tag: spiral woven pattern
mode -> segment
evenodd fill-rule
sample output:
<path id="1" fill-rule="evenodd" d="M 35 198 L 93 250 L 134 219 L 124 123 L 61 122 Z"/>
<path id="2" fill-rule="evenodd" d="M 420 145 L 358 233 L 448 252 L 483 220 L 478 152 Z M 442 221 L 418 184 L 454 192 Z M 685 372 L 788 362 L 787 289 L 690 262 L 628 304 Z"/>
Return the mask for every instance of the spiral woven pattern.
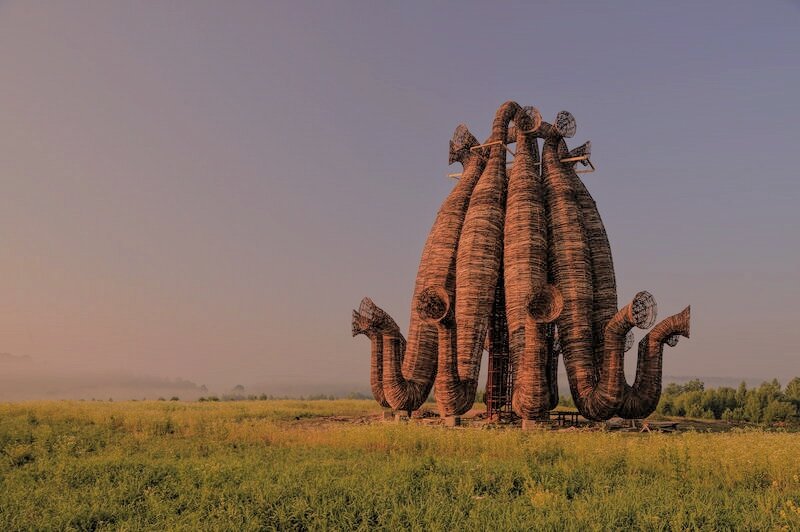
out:
<path id="1" fill-rule="evenodd" d="M 366 335 L 371 341 L 371 387 L 377 402 L 399 410 L 416 410 L 434 387 L 438 409 L 443 416 L 462 415 L 474 404 L 483 349 L 489 349 L 490 363 L 486 397 L 490 409 L 504 404 L 525 420 L 543 419 L 559 400 L 556 376 L 559 355 L 563 356 L 573 400 L 581 414 L 590 419 L 606 419 L 616 414 L 637 418 L 652 411 L 660 394 L 663 345 L 675 346 L 679 335 L 688 336 L 689 310 L 660 322 L 639 344 L 636 379 L 631 387 L 624 381 L 624 352 L 633 347 L 632 327 L 651 328 L 658 312 L 653 296 L 640 291 L 627 306 L 618 310 L 616 282 L 610 244 L 596 204 L 576 172 L 576 164 L 590 165 L 591 142 L 569 150 L 564 139 L 575 135 L 576 120 L 568 111 L 560 111 L 552 124 L 542 121 L 538 109 L 509 101 L 496 111 L 490 137 L 481 145 L 463 124 L 457 127 L 449 145 L 449 161 L 463 164 L 460 180 L 442 204 L 422 252 L 414 290 L 408 340 L 403 337 L 393 319 L 366 297 L 352 317 L 352 335 Z"/>

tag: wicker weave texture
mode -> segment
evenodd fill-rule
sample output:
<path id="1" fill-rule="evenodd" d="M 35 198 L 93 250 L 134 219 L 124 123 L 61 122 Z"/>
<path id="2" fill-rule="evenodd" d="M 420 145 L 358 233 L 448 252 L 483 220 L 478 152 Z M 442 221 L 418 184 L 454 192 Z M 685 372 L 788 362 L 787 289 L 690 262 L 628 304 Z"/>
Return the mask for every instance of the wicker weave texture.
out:
<path id="1" fill-rule="evenodd" d="M 560 162 L 567 152 L 565 143 L 559 134 L 545 137 L 542 152 L 542 167 L 547 217 L 551 237 L 552 267 L 553 280 L 564 300 L 564 309 L 557 321 L 562 352 L 574 401 L 580 411 L 584 412 L 583 399 L 590 394 L 595 384 L 594 352 L 592 338 L 591 312 L 593 301 L 593 288 L 589 242 L 583 226 L 581 209 L 577 201 L 575 181 L 570 174 L 571 167 Z"/>
<path id="2" fill-rule="evenodd" d="M 575 118 L 566 111 L 559 112 L 553 124 L 542 121 L 538 110 L 507 101 L 496 111 L 489 139 L 481 145 L 463 124 L 458 126 L 450 142 L 449 161 L 463 164 L 461 178 L 441 206 L 424 247 L 415 284 L 407 343 L 393 319 L 366 297 L 353 316 L 353 335 L 364 334 L 371 340 L 371 384 L 374 397 L 382 405 L 409 411 L 419 408 L 435 382 L 435 397 L 442 416 L 461 415 L 472 407 L 477 389 L 482 351 L 487 346 L 511 378 L 492 377 L 503 389 L 493 390 L 523 419 L 541 419 L 558 401 L 556 374 L 558 355 L 563 356 L 572 395 L 579 412 L 589 419 L 607 419 L 615 414 L 636 418 L 651 413 L 660 396 L 663 344 L 674 345 L 679 335 L 689 336 L 689 309 L 661 322 L 640 342 L 635 383 L 628 387 L 623 373 L 624 353 L 632 344 L 632 327 L 650 328 L 658 311 L 651 294 L 642 291 L 627 305 L 618 311 L 615 275 L 609 240 L 597 206 L 575 170 L 576 164 L 590 165 L 591 143 L 569 150 L 563 138 L 575 135 Z M 513 162 L 507 173 L 508 144 L 516 144 Z M 537 139 L 542 139 L 541 159 Z"/>
<path id="3" fill-rule="evenodd" d="M 507 103 L 497 110 L 489 142 L 501 141 L 491 146 L 487 164 L 472 192 L 457 247 L 456 266 L 455 323 L 444 319 L 439 325 L 441 347 L 439 360 L 443 367 L 436 377 L 436 397 L 442 415 L 461 415 L 472 407 L 477 389 L 481 357 L 492 315 L 497 285 L 501 270 L 503 231 L 507 182 L 506 177 L 506 154 L 503 142 L 506 138 L 509 123 L 517 104 Z M 456 372 L 452 371 L 454 359 Z"/>
<path id="4" fill-rule="evenodd" d="M 666 318 L 657 324 L 639 343 L 636 376 L 633 386 L 626 385 L 622 405 L 618 413 L 623 418 L 643 418 L 649 416 L 655 409 L 661 396 L 662 382 L 663 349 L 665 344 L 675 346 L 680 335 L 689 338 L 690 332 L 690 307 L 686 307 L 682 312 Z"/>

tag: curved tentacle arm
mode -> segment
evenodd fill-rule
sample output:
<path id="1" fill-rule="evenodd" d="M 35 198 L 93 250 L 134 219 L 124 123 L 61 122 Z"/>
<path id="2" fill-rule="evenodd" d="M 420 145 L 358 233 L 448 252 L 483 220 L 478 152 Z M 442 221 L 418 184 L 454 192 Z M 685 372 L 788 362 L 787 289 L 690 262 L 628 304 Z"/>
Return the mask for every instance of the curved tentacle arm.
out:
<path id="1" fill-rule="evenodd" d="M 623 401 L 618 413 L 621 418 L 644 418 L 651 414 L 655 409 L 660 398 L 662 383 L 663 345 L 675 346 L 679 336 L 690 337 L 690 314 L 691 310 L 688 305 L 682 312 L 666 318 L 660 322 L 640 341 L 639 346 L 636 377 L 633 386 L 625 386 Z"/>
<path id="2" fill-rule="evenodd" d="M 424 291 L 418 302 L 417 314 L 427 325 L 436 326 L 438 334 L 438 365 L 435 386 L 436 401 L 442 417 L 461 415 L 470 409 L 474 402 L 478 384 L 477 379 L 461 379 L 458 374 L 457 345 L 456 325 L 449 295 L 445 289 L 432 287 Z"/>
<path id="3" fill-rule="evenodd" d="M 585 165 L 591 152 L 591 142 L 587 142 L 569 151 L 562 138 L 574 135 L 576 127 L 574 118 L 568 111 L 560 111 L 553 125 L 542 121 L 537 134 L 543 137 L 548 147 L 549 160 L 545 167 L 550 174 L 557 173 L 574 196 L 579 209 L 573 223 L 582 230 L 584 240 L 588 250 L 585 257 L 590 266 L 589 270 L 591 278 L 591 334 L 595 379 L 600 375 L 598 367 L 603 357 L 604 334 L 606 325 L 618 308 L 613 262 L 607 235 L 595 203 L 582 181 L 578 177 L 574 167 L 579 162 Z"/>
<path id="4" fill-rule="evenodd" d="M 525 420 L 534 420 L 542 418 L 551 409 L 552 397 L 550 367 L 548 363 L 547 324 L 555 320 L 560 314 L 563 308 L 563 298 L 557 288 L 551 285 L 544 285 L 534 290 L 527 304 L 528 317 L 524 332 L 525 336 L 524 351 L 517 364 L 512 365 L 514 388 L 512 399 L 512 407 L 515 413 Z"/>
<path id="5" fill-rule="evenodd" d="M 433 383 L 434 375 L 405 379 L 402 369 L 403 360 L 407 355 L 407 344 L 396 323 L 385 311 L 376 305 L 368 298 L 363 298 L 358 311 L 354 311 L 353 334 L 365 334 L 373 340 L 373 353 L 371 383 L 376 400 L 397 410 L 411 411 L 417 409 L 427 398 Z M 374 390 L 381 385 L 384 400 L 380 401 Z M 377 359 L 380 352 L 382 360 Z M 435 371 L 435 359 L 433 362 Z"/>
<path id="6" fill-rule="evenodd" d="M 450 144 L 449 162 L 459 162 L 464 166 L 462 177 L 442 204 L 424 247 L 417 275 L 413 299 L 415 307 L 419 305 L 421 295 L 429 285 L 442 286 L 454 293 L 455 287 L 455 249 L 472 192 L 485 165 L 485 161 L 480 150 L 470 150 L 479 143 L 463 124 L 457 127 Z M 394 409 L 410 411 L 419 408 L 429 394 L 435 378 L 437 365 L 437 327 L 425 323 L 417 315 L 416 309 L 412 308 L 407 345 L 395 327 L 385 334 L 383 383 L 386 400 Z M 387 338 L 400 338 L 398 342 L 392 343 Z"/>
<path id="7" fill-rule="evenodd" d="M 383 334 L 374 328 L 367 317 L 357 310 L 353 310 L 352 325 L 352 334 L 354 337 L 360 334 L 367 336 L 371 342 L 371 363 L 370 380 L 371 390 L 374 398 L 382 407 L 387 408 L 391 406 L 387 403 L 383 389 Z M 366 305 L 363 300 L 362 306 Z"/>
<path id="8" fill-rule="evenodd" d="M 597 366 L 603 358 L 604 335 L 606 324 L 616 312 L 618 307 L 616 284 L 613 261 L 608 236 L 594 200 L 584 185 L 574 172 L 568 172 L 574 184 L 577 199 L 581 212 L 581 218 L 585 231 L 589 247 L 593 292 L 593 296 L 591 316 L 592 324 L 592 334 L 594 346 L 594 361 Z"/>
<path id="9" fill-rule="evenodd" d="M 507 138 L 510 120 L 514 119 L 519 127 L 532 130 L 536 124 L 535 115 L 529 115 L 516 102 L 506 102 L 497 110 L 493 123 L 488 162 L 471 196 L 457 248 L 456 271 L 456 293 L 446 295 L 454 298 L 454 324 L 442 319 L 437 324 L 441 343 L 439 351 L 440 367 L 451 368 L 455 360 L 456 373 L 445 372 L 437 376 L 437 398 L 440 410 L 449 415 L 461 415 L 471 407 L 476 392 L 482 352 L 488 330 L 502 263 L 503 241 L 507 187 L 505 142 Z M 455 346 L 451 343 L 455 335 Z"/>
<path id="10" fill-rule="evenodd" d="M 625 383 L 624 370 L 624 357 L 626 338 L 630 330 L 635 326 L 641 328 L 649 328 L 655 320 L 655 307 L 652 295 L 645 291 L 637 293 L 632 302 L 616 313 L 606 325 L 605 334 L 604 355 L 599 370 L 599 379 L 596 385 L 580 398 L 582 405 L 581 410 L 588 419 L 603 420 L 611 418 L 617 411 L 622 403 Z"/>
<path id="11" fill-rule="evenodd" d="M 486 166 L 485 155 L 488 151 L 485 147 L 472 151 L 479 143 L 462 123 L 457 127 L 450 144 L 450 162 L 460 162 L 464 168 L 461 179 L 441 205 L 435 222 L 431 230 L 421 259 L 416 288 L 413 299 L 412 320 L 416 319 L 416 308 L 423 303 L 420 299 L 426 291 L 444 289 L 449 301 L 454 300 L 456 287 L 456 265 L 457 247 L 473 192 L 478 181 Z"/>
<path id="12" fill-rule="evenodd" d="M 528 318 L 527 300 L 547 282 L 547 240 L 544 202 L 542 195 L 542 186 L 537 167 L 539 162 L 538 147 L 534 135 L 525 133 L 524 127 L 517 127 L 516 152 L 509 175 L 503 241 L 503 277 L 505 292 L 505 312 L 508 324 L 509 349 L 511 366 L 516 366 L 526 350 Z M 525 123 L 525 117 L 515 115 L 514 120 Z M 545 328 L 542 323 L 536 327 Z"/>
<path id="13" fill-rule="evenodd" d="M 433 382 L 433 378 L 425 380 L 406 379 L 402 372 L 402 364 L 406 349 L 406 343 L 400 332 L 397 330 L 384 335 L 384 344 L 389 346 L 384 358 L 383 371 L 384 392 L 388 403 L 395 409 L 410 412 L 419 408 L 429 395 Z"/>
<path id="14" fill-rule="evenodd" d="M 457 348 L 457 339 L 456 330 L 451 320 L 441 320 L 437 325 L 439 336 L 439 352 L 438 356 L 439 364 L 435 389 L 437 403 L 442 417 L 461 415 L 468 411 L 474 403 L 478 385 L 478 379 L 463 379 L 459 378 L 457 366 L 457 359 L 454 355 Z"/>
<path id="15" fill-rule="evenodd" d="M 496 288 L 500 275 L 507 182 L 506 175 L 506 153 L 504 145 L 510 120 L 518 115 L 521 122 L 530 121 L 529 117 L 516 102 L 506 102 L 496 112 L 493 124 L 489 159 L 471 196 L 457 248 L 456 271 L 455 316 L 457 335 L 457 367 L 460 380 L 477 381 L 483 347 L 494 302 Z"/>
<path id="16" fill-rule="evenodd" d="M 590 415 L 582 409 L 582 398 L 591 393 L 596 384 L 598 373 L 594 359 L 591 312 L 593 300 L 593 283 L 589 242 L 582 223 L 581 209 L 576 196 L 576 183 L 571 166 L 560 162 L 567 150 L 563 137 L 566 133 L 554 125 L 542 122 L 538 133 L 544 137 L 542 152 L 542 175 L 547 224 L 549 236 L 549 269 L 552 275 L 552 281 L 560 290 L 564 299 L 564 309 L 557 321 L 559 339 L 573 399 L 583 415 Z"/>

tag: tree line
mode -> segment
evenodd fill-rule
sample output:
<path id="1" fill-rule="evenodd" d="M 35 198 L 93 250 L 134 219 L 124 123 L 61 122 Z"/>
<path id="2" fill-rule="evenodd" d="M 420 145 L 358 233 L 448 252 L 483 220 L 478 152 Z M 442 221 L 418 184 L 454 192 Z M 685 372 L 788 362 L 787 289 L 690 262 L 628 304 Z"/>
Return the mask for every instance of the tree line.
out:
<path id="1" fill-rule="evenodd" d="M 800 414 L 800 377 L 794 377 L 783 389 L 777 379 L 762 383 L 759 387 L 747 388 L 745 381 L 739 384 L 738 388 L 724 387 L 706 389 L 702 381 L 695 379 L 683 384 L 671 383 L 663 389 L 657 412 L 666 416 L 679 416 L 740 422 L 745 422 L 769 424 L 778 422 L 797 421 Z"/>
<path id="2" fill-rule="evenodd" d="M 741 382 L 738 388 L 727 387 L 707 388 L 701 380 L 695 379 L 682 384 L 672 383 L 663 388 L 661 396 L 656 412 L 664 416 L 672 416 L 765 424 L 785 422 L 800 422 L 800 377 L 794 377 L 783 389 L 777 379 L 762 383 L 759 387 L 748 388 L 745 382 Z M 562 395 L 559 404 L 564 407 L 575 408 L 572 397 Z"/>

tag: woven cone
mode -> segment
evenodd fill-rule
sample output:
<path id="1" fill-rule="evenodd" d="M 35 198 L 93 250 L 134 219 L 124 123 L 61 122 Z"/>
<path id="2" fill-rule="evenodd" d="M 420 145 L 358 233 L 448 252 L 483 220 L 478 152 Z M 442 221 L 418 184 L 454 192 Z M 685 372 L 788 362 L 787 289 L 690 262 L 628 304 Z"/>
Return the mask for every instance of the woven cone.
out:
<path id="1" fill-rule="evenodd" d="M 492 311 L 502 258 L 502 243 L 506 188 L 506 153 L 504 144 L 495 144 L 490 149 L 489 160 L 472 194 L 457 249 L 455 311 L 456 349 L 446 352 L 440 352 L 440 369 L 436 381 L 436 395 L 440 411 L 446 415 L 461 415 L 472 406 L 477 388 L 481 356 Z M 499 108 L 495 116 L 490 141 L 505 141 L 509 123 L 519 106 L 512 102 L 508 102 Z M 439 333 L 449 340 L 455 332 L 442 324 Z M 456 361 L 456 372 L 452 372 L 454 357 Z M 449 360 L 441 368 L 443 358 Z"/>
<path id="2" fill-rule="evenodd" d="M 540 124 L 532 124 L 522 109 L 515 109 L 516 152 L 509 177 L 504 234 L 503 271 L 506 299 L 506 310 L 509 332 L 509 345 L 514 386 L 512 403 L 515 413 L 525 419 L 538 419 L 550 409 L 550 377 L 548 373 L 547 326 L 545 321 L 529 317 L 529 304 L 533 298 L 554 298 L 558 295 L 544 289 L 548 281 L 547 266 L 547 231 L 541 179 L 538 170 L 539 157 L 536 138 L 531 129 Z"/>
<path id="3" fill-rule="evenodd" d="M 565 143 L 555 128 L 542 128 L 545 135 L 542 152 L 542 172 L 550 238 L 550 249 L 552 254 L 551 271 L 554 283 L 560 291 L 564 300 L 564 309 L 557 321 L 562 353 L 574 401 L 583 414 L 583 399 L 590 394 L 596 383 L 593 351 L 591 314 L 593 291 L 589 243 L 582 223 L 580 207 L 576 199 L 575 180 L 571 174 L 572 168 L 559 162 L 567 152 Z"/>
<path id="4" fill-rule="evenodd" d="M 396 409 L 409 411 L 418 409 L 428 396 L 436 375 L 438 334 L 436 326 L 420 318 L 417 307 L 426 288 L 433 286 L 443 286 L 445 290 L 454 291 L 455 263 L 455 251 L 472 191 L 485 165 L 485 160 L 480 152 L 474 152 L 469 149 L 479 143 L 468 131 L 465 126 L 459 125 L 450 144 L 450 162 L 459 161 L 463 166 L 462 177 L 442 204 L 424 247 L 417 275 L 409 328 L 409 341 L 407 351 L 397 356 L 384 357 L 384 393 L 389 404 Z"/>
<path id="5" fill-rule="evenodd" d="M 574 185 L 590 250 L 593 291 L 593 299 L 591 317 L 593 331 L 592 335 L 594 347 L 594 360 L 598 367 L 603 356 L 604 336 L 605 326 L 618 309 L 617 294 L 613 263 L 609 241 L 595 202 L 578 176 L 574 174 L 575 180 Z"/>

